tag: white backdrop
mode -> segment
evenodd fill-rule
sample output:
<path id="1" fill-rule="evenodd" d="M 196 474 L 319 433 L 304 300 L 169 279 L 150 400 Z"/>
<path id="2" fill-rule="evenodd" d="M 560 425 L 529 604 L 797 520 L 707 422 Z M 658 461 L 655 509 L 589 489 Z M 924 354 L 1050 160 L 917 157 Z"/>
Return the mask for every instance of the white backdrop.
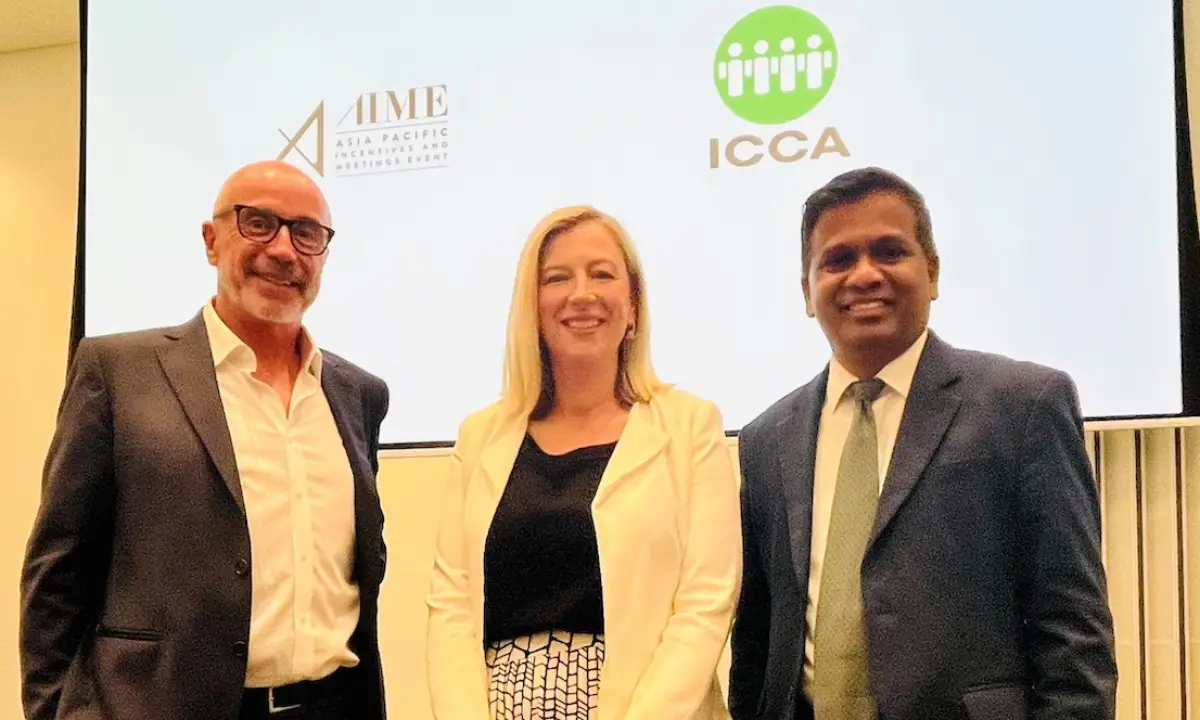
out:
<path id="1" fill-rule="evenodd" d="M 1170 0 L 974 0 L 814 0 L 799 6 L 824 23 L 824 96 L 807 115 L 771 126 L 744 120 L 723 103 L 716 75 L 726 33 L 761 4 L 740 0 L 617 0 L 596 4 L 545 0 L 409 2 L 375 0 L 182 3 L 89 1 L 85 331 L 96 334 L 181 322 L 192 316 L 215 289 L 215 273 L 205 262 L 200 229 L 223 179 L 243 162 L 275 157 L 297 139 L 286 159 L 314 173 L 330 200 L 337 234 L 309 325 L 321 344 L 387 379 L 393 396 L 384 442 L 452 440 L 460 419 L 498 395 L 507 307 L 519 248 L 540 217 L 560 204 L 592 203 L 626 223 L 645 261 L 653 323 L 653 355 L 663 378 L 718 401 L 730 429 L 739 428 L 771 402 L 820 371 L 830 350 L 817 325 L 802 312 L 799 230 L 803 198 L 831 176 L 871 163 L 898 171 L 925 193 L 944 269 L 931 324 L 949 342 L 1061 366 L 1075 377 L 1088 416 L 1175 413 L 1180 407 L 1172 24 Z M 765 144 L 783 130 L 806 135 L 805 158 L 738 167 L 724 158 L 724 144 L 750 134 Z M 811 157 L 825 129 L 833 127 L 842 147 Z M 318 157 L 317 122 L 297 133 L 323 108 L 323 157 Z M 785 155 L 801 147 L 793 135 L 778 147 Z M 747 159 L 755 148 L 743 143 L 733 157 Z M 709 147 L 723 148 L 713 169 Z"/>

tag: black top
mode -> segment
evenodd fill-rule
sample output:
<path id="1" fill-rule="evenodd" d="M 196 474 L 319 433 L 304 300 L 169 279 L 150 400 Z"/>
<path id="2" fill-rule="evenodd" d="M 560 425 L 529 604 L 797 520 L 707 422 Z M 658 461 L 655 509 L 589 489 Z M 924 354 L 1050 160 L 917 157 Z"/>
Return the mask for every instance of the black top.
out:
<path id="1" fill-rule="evenodd" d="M 590 506 L 616 443 L 580 448 L 563 455 L 548 455 L 526 434 L 489 530 L 484 552 L 484 624 L 485 644 L 553 630 L 603 634 L 602 590 L 597 541 Z"/>

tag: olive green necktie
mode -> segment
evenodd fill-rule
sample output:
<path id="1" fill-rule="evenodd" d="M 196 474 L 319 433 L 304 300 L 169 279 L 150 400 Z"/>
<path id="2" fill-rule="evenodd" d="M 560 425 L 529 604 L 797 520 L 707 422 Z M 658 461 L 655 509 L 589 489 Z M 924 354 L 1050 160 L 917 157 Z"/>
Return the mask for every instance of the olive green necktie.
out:
<path id="1" fill-rule="evenodd" d="M 841 456 L 829 525 L 818 598 L 813 660 L 814 684 L 812 692 L 816 720 L 870 720 L 875 718 L 875 704 L 868 687 L 866 635 L 861 584 L 861 564 L 875 521 L 879 495 L 878 440 L 871 404 L 885 384 L 877 379 L 854 382 L 847 390 L 855 405 L 855 416 Z"/>

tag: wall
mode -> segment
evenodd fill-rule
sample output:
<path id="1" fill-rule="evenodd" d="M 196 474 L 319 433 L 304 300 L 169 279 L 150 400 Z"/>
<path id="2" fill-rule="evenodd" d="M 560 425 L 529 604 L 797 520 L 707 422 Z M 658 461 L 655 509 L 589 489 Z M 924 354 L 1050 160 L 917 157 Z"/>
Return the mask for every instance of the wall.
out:
<path id="1" fill-rule="evenodd" d="M 17 654 L 18 579 L 23 548 L 37 503 L 41 462 L 50 436 L 64 373 L 71 305 L 76 219 L 79 96 L 78 43 L 45 49 L 0 55 L 0 264 L 0 337 L 6 341 L 0 354 L 0 453 L 4 470 L 0 500 L 0 588 L 0 658 L 0 717 L 20 717 Z"/>

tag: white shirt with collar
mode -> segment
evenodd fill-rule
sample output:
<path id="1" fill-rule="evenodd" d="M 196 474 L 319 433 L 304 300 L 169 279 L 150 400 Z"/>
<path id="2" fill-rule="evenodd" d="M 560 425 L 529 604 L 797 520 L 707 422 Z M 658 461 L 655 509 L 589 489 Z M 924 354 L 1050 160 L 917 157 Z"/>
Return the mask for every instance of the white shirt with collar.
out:
<path id="1" fill-rule="evenodd" d="M 359 660 L 347 646 L 359 619 L 359 590 L 350 580 L 355 551 L 354 479 L 341 437 L 321 386 L 322 354 L 304 330 L 305 356 L 291 396 L 291 407 L 286 409 L 274 388 L 252 376 L 258 365 L 253 351 L 221 320 L 210 301 L 203 311 L 220 393 L 231 437 L 247 516 L 251 545 L 252 604 L 246 687 L 272 687 L 326 676 L 340 666 L 355 666 Z"/>
<path id="2" fill-rule="evenodd" d="M 825 401 L 820 418 L 815 465 L 809 585 L 806 618 L 807 625 L 804 670 L 804 690 L 810 701 L 814 670 L 813 663 L 815 645 L 813 641 L 826 543 L 842 451 L 853 422 L 855 410 L 853 401 L 843 396 L 850 385 L 858 380 L 834 358 L 830 361 Z M 910 347 L 879 371 L 876 377 L 885 383 L 885 388 L 872 404 L 878 439 L 880 488 L 882 489 L 917 366 L 928 337 L 926 329 Z"/>

